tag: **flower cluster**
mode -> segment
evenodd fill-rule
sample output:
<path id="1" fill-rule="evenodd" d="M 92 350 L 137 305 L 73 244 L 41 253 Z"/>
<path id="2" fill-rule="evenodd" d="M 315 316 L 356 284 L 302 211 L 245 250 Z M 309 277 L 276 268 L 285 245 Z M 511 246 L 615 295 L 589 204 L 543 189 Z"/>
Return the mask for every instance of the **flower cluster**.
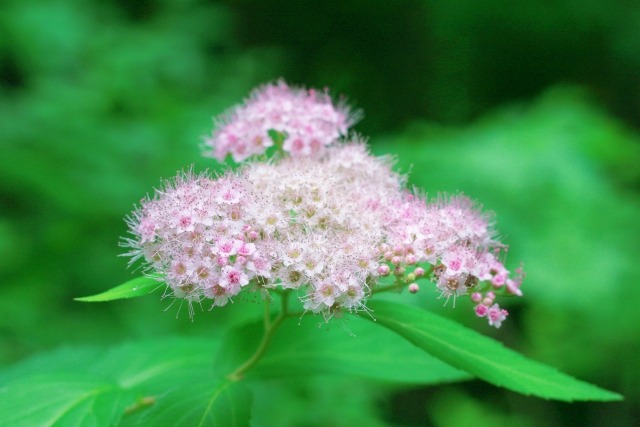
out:
<path id="1" fill-rule="evenodd" d="M 423 195 L 406 189 L 404 177 L 394 172 L 389 158 L 372 156 L 363 141 L 356 138 L 334 144 L 350 123 L 346 108 L 336 109 L 326 94 L 292 89 L 281 82 L 256 91 L 246 105 L 237 108 L 209 142 L 215 157 L 224 158 L 229 152 L 237 161 L 263 152 L 272 136 L 283 143 L 279 148 L 284 157 L 272 161 L 247 163 L 237 170 L 215 178 L 187 173 L 170 182 L 152 198 L 146 198 L 128 220 L 133 237 L 127 240 L 132 259 L 144 258 L 148 269 L 161 277 L 175 297 L 187 299 L 190 303 L 211 300 L 213 306 L 222 306 L 241 292 L 280 290 L 291 290 L 297 293 L 305 310 L 323 314 L 327 318 L 343 311 L 366 310 L 366 299 L 378 291 L 407 288 L 412 294 L 419 291 L 418 280 L 431 280 L 440 295 L 448 299 L 468 295 L 475 304 L 475 315 L 487 318 L 490 325 L 499 327 L 508 314 L 495 301 L 497 294 L 521 295 L 522 270 L 512 277 L 499 258 L 506 248 L 497 239 L 491 218 L 465 196 L 441 197 L 431 203 Z"/>
<path id="2" fill-rule="evenodd" d="M 175 296 L 197 302 L 204 296 L 213 299 L 215 305 L 224 305 L 257 275 L 268 274 L 270 270 L 269 262 L 252 242 L 251 226 L 245 218 L 245 210 L 251 200 L 251 194 L 232 173 L 214 180 L 204 176 L 198 176 L 188 173 L 179 176 L 174 183 L 168 183 L 157 198 L 143 201 L 142 207 L 129 218 L 129 228 L 136 237 L 128 242 L 134 249 L 131 253 L 135 258 L 143 256 L 155 272 L 159 272 Z"/>
<path id="3" fill-rule="evenodd" d="M 328 146 L 344 135 L 357 118 L 357 114 L 351 114 L 347 106 L 335 106 L 326 92 L 319 92 L 313 89 L 308 90 L 292 89 L 283 80 L 273 84 L 269 84 L 254 91 L 245 105 L 234 109 L 216 120 L 216 127 L 211 137 L 206 138 L 205 145 L 208 150 L 206 154 L 222 161 L 230 154 L 236 162 L 240 162 L 252 156 L 263 154 L 267 148 L 280 141 L 274 141 L 270 132 L 274 131 L 287 137 L 283 142 L 282 149 L 293 157 L 319 155 Z"/>
<path id="4" fill-rule="evenodd" d="M 498 327 L 507 316 L 507 312 L 494 303 L 496 291 L 501 290 L 506 294 L 522 296 L 520 288 L 523 276 L 520 268 L 516 277 L 511 277 L 509 272 L 498 258 L 500 251 L 506 248 L 495 239 L 495 233 L 489 216 L 485 214 L 469 199 L 463 196 L 440 199 L 433 203 L 426 203 L 425 199 L 412 195 L 408 195 L 403 199 L 399 200 L 390 207 L 391 217 L 395 219 L 391 226 L 385 247 L 385 259 L 401 271 L 418 263 L 429 263 L 432 267 L 432 278 L 442 296 L 455 298 L 462 295 L 472 294 L 472 300 L 477 303 L 476 314 L 481 317 L 488 316 L 490 325 Z M 422 275 L 422 269 L 417 271 Z"/>

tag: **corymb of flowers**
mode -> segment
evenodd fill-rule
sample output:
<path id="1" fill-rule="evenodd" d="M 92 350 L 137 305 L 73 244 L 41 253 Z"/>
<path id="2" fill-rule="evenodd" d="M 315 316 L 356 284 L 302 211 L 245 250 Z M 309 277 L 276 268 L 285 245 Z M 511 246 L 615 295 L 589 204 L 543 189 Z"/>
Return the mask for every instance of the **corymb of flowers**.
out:
<path id="1" fill-rule="evenodd" d="M 327 321 L 346 312 L 367 311 L 366 301 L 376 293 L 404 289 L 416 294 L 420 288 L 434 288 L 434 295 L 448 300 L 466 296 L 473 301 L 476 316 L 485 318 L 491 326 L 500 327 L 508 314 L 495 300 L 502 295 L 521 295 L 522 269 L 511 275 L 502 262 L 506 248 L 497 238 L 491 215 L 483 212 L 477 204 L 463 195 L 439 196 L 434 200 L 407 186 L 405 177 L 393 171 L 392 158 L 372 156 L 362 138 L 347 133 L 359 116 L 342 103 L 334 103 L 327 92 L 291 87 L 280 81 L 256 89 L 244 103 L 214 120 L 216 127 L 204 143 L 204 155 L 223 161 L 229 156 L 241 165 L 218 176 L 186 172 L 165 183 L 155 196 L 146 198 L 127 220 L 132 237 L 125 239 L 132 261 L 143 258 L 145 273 L 167 284 L 165 295 L 186 300 L 193 314 L 193 304 L 223 306 L 248 293 L 259 292 L 263 298 L 270 298 L 270 292 L 292 292 L 298 296 L 305 311 L 322 314 Z"/>

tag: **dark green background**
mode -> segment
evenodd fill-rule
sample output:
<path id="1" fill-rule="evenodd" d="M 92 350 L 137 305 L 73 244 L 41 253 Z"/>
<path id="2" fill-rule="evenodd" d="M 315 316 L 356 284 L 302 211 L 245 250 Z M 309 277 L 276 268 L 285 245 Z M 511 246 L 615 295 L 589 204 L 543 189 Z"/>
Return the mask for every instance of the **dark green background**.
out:
<path id="1" fill-rule="evenodd" d="M 211 118 L 244 98 L 254 86 L 282 77 L 294 84 L 330 88 L 334 96 L 343 95 L 366 114 L 355 130 L 369 136 L 375 154 L 394 153 L 400 170 L 410 173 L 410 181 L 434 196 L 441 192 L 464 192 L 497 213 L 498 228 L 511 249 L 506 263 L 513 269 L 523 260 L 528 274 L 522 300 L 507 302 L 512 317 L 498 332 L 475 320 L 468 304 L 445 308 L 426 285 L 418 295 L 399 297 L 455 318 L 541 361 L 625 395 L 625 403 L 562 404 L 523 397 L 478 382 L 430 388 L 388 387 L 342 378 L 313 378 L 308 384 L 278 383 L 273 405 L 259 411 L 291 425 L 492 425 L 600 425 L 605 418 L 612 425 L 629 425 L 639 417 L 640 287 L 637 259 L 640 254 L 640 2 L 570 1 L 308 1 L 72 1 L 5 0 L 0 10 L 0 362 L 6 365 L 38 352 L 64 345 L 85 344 L 105 345 L 148 336 L 210 333 L 238 320 L 252 306 L 198 313 L 191 323 L 184 310 L 176 320 L 177 307 L 153 297 L 97 305 L 74 302 L 72 298 L 96 293 L 135 277 L 117 244 L 127 231 L 123 218 L 163 179 L 192 164 L 197 171 L 219 166 L 200 156 L 201 137 L 211 131 Z M 352 389 L 346 396 L 335 390 Z"/>

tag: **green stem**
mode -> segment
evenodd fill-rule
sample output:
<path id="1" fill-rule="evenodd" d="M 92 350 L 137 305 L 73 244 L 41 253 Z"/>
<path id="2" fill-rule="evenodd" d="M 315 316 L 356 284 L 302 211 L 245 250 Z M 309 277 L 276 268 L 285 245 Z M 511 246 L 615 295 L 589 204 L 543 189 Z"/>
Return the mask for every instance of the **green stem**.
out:
<path id="1" fill-rule="evenodd" d="M 153 405 L 156 403 L 156 399 L 151 396 L 144 396 L 146 397 L 139 398 L 136 402 L 129 406 L 124 409 L 124 415 L 128 415 L 132 413 L 145 408 Z"/>
<path id="2" fill-rule="evenodd" d="M 267 299 L 265 303 L 264 322 L 264 334 L 261 341 L 253 355 L 226 377 L 232 381 L 238 381 L 242 379 L 245 373 L 255 365 L 265 353 L 279 325 L 288 317 L 290 317 L 288 311 L 288 300 L 289 292 L 287 292 L 282 295 L 281 304 L 281 312 L 271 321 L 270 308 L 270 303 Z"/>
<path id="3" fill-rule="evenodd" d="M 371 294 L 383 293 L 384 292 L 397 291 L 402 289 L 409 284 L 408 279 L 406 279 L 407 275 L 403 276 L 397 277 L 393 284 L 385 286 L 377 287 L 372 290 Z M 429 280 L 433 271 L 433 266 L 430 266 L 421 277 L 414 279 L 417 280 Z"/>
<path id="4" fill-rule="evenodd" d="M 404 280 L 398 279 L 391 285 L 379 287 L 377 287 L 371 291 L 371 294 L 375 294 L 399 290 L 403 288 L 408 285 L 403 281 Z"/>
<path id="5" fill-rule="evenodd" d="M 268 297 L 265 301 L 264 307 L 263 322 L 265 333 L 272 327 L 271 316 L 270 308 L 271 304 L 270 297 Z"/>

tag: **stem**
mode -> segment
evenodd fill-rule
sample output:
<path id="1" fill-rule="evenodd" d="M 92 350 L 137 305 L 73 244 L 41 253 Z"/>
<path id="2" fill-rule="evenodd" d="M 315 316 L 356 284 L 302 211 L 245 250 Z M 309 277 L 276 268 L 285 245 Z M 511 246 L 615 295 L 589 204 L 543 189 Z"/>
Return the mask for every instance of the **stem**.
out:
<path id="1" fill-rule="evenodd" d="M 400 290 L 409 284 L 401 275 L 400 277 L 396 277 L 396 279 L 394 283 L 390 285 L 374 288 L 370 294 L 375 294 L 380 293 Z M 429 279 L 433 271 L 433 266 L 430 266 L 421 277 L 415 279 L 418 280 L 425 279 Z"/>
<path id="2" fill-rule="evenodd" d="M 372 296 L 374 294 L 380 293 L 400 290 L 408 285 L 405 280 L 403 276 L 396 276 L 395 281 L 390 285 L 378 287 L 374 287 L 371 292 Z"/>
<path id="3" fill-rule="evenodd" d="M 289 292 L 285 292 L 282 296 L 281 303 L 281 312 L 271 321 L 270 309 L 270 303 L 267 299 L 265 303 L 264 322 L 264 334 L 261 341 L 253 355 L 226 377 L 232 381 L 238 381 L 242 379 L 245 373 L 255 365 L 265 353 L 272 339 L 275 332 L 281 323 L 289 316 L 288 309 L 288 300 Z"/>
<path id="4" fill-rule="evenodd" d="M 265 301 L 264 308 L 264 315 L 263 322 L 265 333 L 272 327 L 270 308 L 271 302 L 269 298 L 268 297 Z"/>
<path id="5" fill-rule="evenodd" d="M 156 403 L 156 399 L 151 396 L 144 396 L 146 397 L 139 398 L 136 402 L 129 406 L 124 409 L 124 415 L 127 415 L 137 411 L 153 405 Z"/>
<path id="6" fill-rule="evenodd" d="M 407 285 L 404 281 L 400 280 L 395 280 L 394 284 L 382 287 L 378 287 L 372 290 L 370 294 L 376 294 L 385 292 L 396 291 L 401 289 Z"/>

